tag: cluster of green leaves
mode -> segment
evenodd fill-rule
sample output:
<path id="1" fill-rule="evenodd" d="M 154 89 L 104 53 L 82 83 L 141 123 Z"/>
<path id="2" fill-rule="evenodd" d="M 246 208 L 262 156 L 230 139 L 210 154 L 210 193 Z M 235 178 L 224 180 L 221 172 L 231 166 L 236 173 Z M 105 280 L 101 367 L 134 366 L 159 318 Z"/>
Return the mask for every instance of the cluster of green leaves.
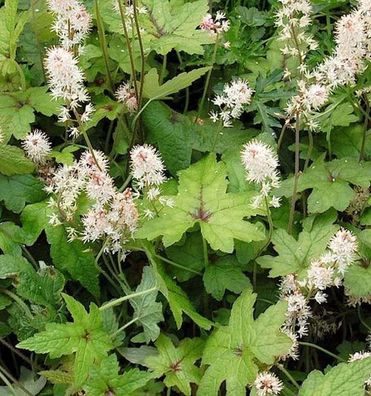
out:
<path id="1" fill-rule="evenodd" d="M 48 223 L 51 212 L 44 187 L 54 171 L 48 166 L 71 165 L 86 147 L 83 138 L 71 139 L 57 116 L 62 103 L 51 99 L 43 66 L 46 48 L 59 43 L 52 28 L 53 18 L 44 0 L 3 0 L 0 9 L 0 395 L 63 395 L 119 396 L 196 395 L 205 396 L 258 394 L 253 384 L 258 373 L 272 370 L 283 382 L 282 395 L 314 396 L 363 396 L 371 371 L 371 357 L 345 364 L 349 354 L 369 348 L 365 340 L 371 328 L 371 315 L 368 305 L 346 306 L 347 298 L 365 303 L 371 302 L 371 146 L 369 93 L 361 101 L 356 92 L 371 85 L 369 67 L 355 86 L 337 90 L 318 118 L 321 131 L 313 135 L 304 128 L 300 132 L 300 175 L 294 175 L 294 135 L 282 128 L 287 100 L 296 92 L 298 60 L 281 52 L 284 45 L 277 37 L 273 16 L 281 2 L 250 0 L 136 0 L 147 11 L 126 19 L 130 37 L 125 38 L 122 16 L 114 10 L 114 0 L 83 0 L 94 22 L 79 59 L 96 112 L 83 127 L 95 149 L 104 151 L 110 161 L 110 173 L 118 187 L 130 185 L 129 152 L 134 144 L 152 143 L 162 155 L 169 180 L 161 186 L 162 195 L 174 203 L 168 207 L 138 199 L 141 221 L 125 255 L 105 253 L 103 244 L 70 240 L 68 222 L 53 227 Z M 293 340 L 281 329 L 287 317 L 287 302 L 280 300 L 279 278 L 293 273 L 300 280 L 306 276 L 309 265 L 323 254 L 329 241 L 341 226 L 355 233 L 358 243 L 357 260 L 344 275 L 344 287 L 329 291 L 327 307 L 313 304 L 313 316 L 298 361 L 281 361 L 293 348 Z M 239 156 L 244 143 L 256 138 L 275 148 L 278 136 L 282 183 L 274 193 L 282 199 L 281 207 L 268 211 L 251 205 L 258 188 L 247 181 Z M 246 78 L 254 91 L 252 102 L 232 128 L 224 128 L 208 119 L 212 96 L 234 78 Z M 311 29 L 320 46 L 308 56 L 308 65 L 313 66 L 333 50 L 332 23 L 354 5 L 346 0 L 312 0 L 314 19 Z M 38 167 L 25 154 L 20 141 L 34 128 L 44 129 L 54 144 L 47 166 Z M 198 27 L 207 12 L 225 11 L 232 27 L 220 38 Z M 114 93 L 121 83 L 131 80 L 142 96 L 138 113 L 130 114 Z M 77 205 L 82 214 L 90 204 L 82 194 Z M 292 230 L 289 226 L 294 185 L 296 192 Z M 145 208 L 156 211 L 155 218 L 143 219 Z M 283 79 L 286 69 L 293 73 L 290 81 Z M 203 89 L 208 100 L 199 108 Z M 335 329 L 333 334 L 323 334 L 322 329 Z"/>

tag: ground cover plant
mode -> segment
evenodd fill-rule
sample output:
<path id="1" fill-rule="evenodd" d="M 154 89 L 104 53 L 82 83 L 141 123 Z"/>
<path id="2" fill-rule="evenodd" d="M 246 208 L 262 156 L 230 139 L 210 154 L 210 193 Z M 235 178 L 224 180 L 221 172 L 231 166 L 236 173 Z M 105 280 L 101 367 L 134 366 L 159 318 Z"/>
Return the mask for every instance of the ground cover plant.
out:
<path id="1" fill-rule="evenodd" d="M 371 110 L 371 0 L 7 0 L 0 2 L 0 395 L 176 396 L 245 396 L 358 396 L 371 395 Z"/>

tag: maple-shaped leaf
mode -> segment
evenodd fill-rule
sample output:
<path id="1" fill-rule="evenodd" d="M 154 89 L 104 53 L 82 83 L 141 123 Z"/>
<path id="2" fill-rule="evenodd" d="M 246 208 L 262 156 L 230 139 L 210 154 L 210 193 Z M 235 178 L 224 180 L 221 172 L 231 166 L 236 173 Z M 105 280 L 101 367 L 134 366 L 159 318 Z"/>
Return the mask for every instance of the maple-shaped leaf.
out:
<path id="1" fill-rule="evenodd" d="M 369 379 L 371 371 L 371 357 L 349 363 L 341 363 L 328 371 L 324 374 L 317 370 L 312 371 L 302 385 L 298 395 L 301 396 L 326 396 L 333 395 L 346 396 L 350 395 L 355 396 L 365 396 L 365 388 L 364 383 Z"/>
<path id="2" fill-rule="evenodd" d="M 226 165 L 222 162 L 217 162 L 214 154 L 210 154 L 184 171 L 179 172 L 179 179 L 178 194 L 174 198 L 174 206 L 164 208 L 156 218 L 145 222 L 137 234 L 137 238 L 144 238 L 151 240 L 163 235 L 163 244 L 167 247 L 179 241 L 185 232 L 198 223 L 203 236 L 214 250 L 219 250 L 232 254 L 234 247 L 234 239 L 249 242 L 264 239 L 264 233 L 255 225 L 242 219 L 257 213 L 251 206 L 252 192 L 236 193 L 226 193 L 228 182 L 226 176 Z"/>
<path id="3" fill-rule="evenodd" d="M 312 260 L 319 258 L 323 254 L 330 239 L 338 230 L 338 226 L 332 224 L 325 215 L 315 220 L 311 228 L 307 227 L 300 233 L 297 240 L 282 229 L 278 229 L 273 233 L 272 240 L 275 251 L 279 254 L 276 256 L 261 256 L 256 260 L 262 267 L 271 269 L 269 276 L 274 277 L 284 276 L 293 273 L 303 275 L 310 264 Z"/>
<path id="4" fill-rule="evenodd" d="M 204 345 L 204 341 L 198 338 L 190 339 L 186 338 L 181 341 L 176 348 L 170 338 L 161 333 L 155 344 L 158 352 L 158 356 L 151 356 L 146 359 L 144 364 L 153 371 L 155 377 L 160 377 L 165 376 L 164 383 L 168 388 L 176 386 L 184 395 L 191 396 L 191 383 L 199 384 L 202 374 L 201 369 L 193 364 L 201 358 Z"/>
<path id="5" fill-rule="evenodd" d="M 308 198 L 308 211 L 311 213 L 322 213 L 333 207 L 339 211 L 344 211 L 349 205 L 356 193 L 349 184 L 359 186 L 364 188 L 368 188 L 370 184 L 371 164 L 368 162 L 360 163 L 354 158 L 332 160 L 331 162 L 324 162 L 320 160 L 311 165 L 304 173 L 300 175 L 298 182 L 298 192 L 309 189 L 313 189 Z M 291 177 L 283 182 L 281 186 L 278 190 L 279 193 L 287 197 L 291 197 L 293 189 L 294 179 Z"/>
<path id="6" fill-rule="evenodd" d="M 140 369 L 132 369 L 125 371 L 122 375 L 118 374 L 119 370 L 119 364 L 115 355 L 111 355 L 103 359 L 98 367 L 92 367 L 89 375 L 89 379 L 84 387 L 86 394 L 90 396 L 121 395 L 129 396 L 133 394 L 133 392 L 147 384 L 153 377 L 151 373 L 139 370 Z"/>
<path id="7" fill-rule="evenodd" d="M 206 291 L 212 295 L 216 300 L 221 301 L 226 290 L 229 290 L 235 293 L 239 293 L 248 287 L 251 287 L 251 283 L 247 276 L 243 273 L 240 265 L 234 256 L 227 256 L 218 259 L 216 262 L 211 262 L 205 269 L 203 280 Z"/>
<path id="8" fill-rule="evenodd" d="M 77 388 L 81 387 L 87 379 L 90 368 L 102 359 L 107 356 L 107 352 L 113 348 L 112 338 L 104 331 L 101 314 L 98 308 L 95 304 L 91 304 L 89 313 L 84 309 L 83 305 L 68 295 L 63 294 L 66 305 L 73 319 L 73 323 L 50 323 L 46 324 L 45 330 L 19 343 L 17 347 L 40 353 L 48 353 L 52 359 L 61 357 L 61 356 L 74 354 L 74 383 Z"/>
<path id="9" fill-rule="evenodd" d="M 290 349 L 292 342 L 288 336 L 282 333 L 281 329 L 286 317 L 287 306 L 286 302 L 281 301 L 270 307 L 254 321 L 253 312 L 256 295 L 247 289 L 235 302 L 232 309 L 228 326 L 223 326 L 214 331 L 207 341 L 203 354 L 202 363 L 208 366 L 199 386 L 198 396 L 217 396 L 220 385 L 225 381 L 228 396 L 246 396 L 246 386 L 253 383 L 259 370 L 258 363 L 272 365 L 279 356 L 287 354 Z"/>
<path id="10" fill-rule="evenodd" d="M 162 55 L 165 55 L 174 49 L 178 51 L 183 51 L 192 54 L 203 54 L 202 44 L 210 44 L 215 41 L 215 37 L 200 29 L 196 29 L 199 25 L 209 9 L 207 0 L 198 0 L 191 2 L 178 1 L 168 0 L 156 1 L 158 0 L 143 0 L 142 3 L 147 9 L 146 18 L 142 18 L 141 22 L 141 26 L 144 30 L 144 40 L 149 42 L 151 49 Z"/>

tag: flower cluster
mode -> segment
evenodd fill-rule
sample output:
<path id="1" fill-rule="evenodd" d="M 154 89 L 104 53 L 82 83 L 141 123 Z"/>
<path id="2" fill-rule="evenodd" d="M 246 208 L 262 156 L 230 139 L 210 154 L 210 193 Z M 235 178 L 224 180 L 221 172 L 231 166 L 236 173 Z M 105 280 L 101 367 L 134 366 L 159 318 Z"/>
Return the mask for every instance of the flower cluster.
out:
<path id="1" fill-rule="evenodd" d="M 28 158 L 35 163 L 39 165 L 45 164 L 51 151 L 51 144 L 47 135 L 43 132 L 37 129 L 32 132 L 28 133 L 22 141 L 22 146 Z"/>
<path id="2" fill-rule="evenodd" d="M 280 180 L 278 170 L 279 164 L 278 159 L 271 147 L 257 140 L 252 140 L 244 146 L 241 155 L 241 159 L 246 172 L 246 179 L 250 182 L 258 184 L 260 188 L 260 194 L 255 199 L 253 203 L 254 207 L 259 207 L 261 205 L 262 201 L 266 199 L 273 188 L 277 188 L 280 184 Z M 277 208 L 280 204 L 279 199 L 274 196 L 268 201 L 269 205 Z"/>
<path id="3" fill-rule="evenodd" d="M 356 257 L 357 243 L 355 236 L 349 231 L 341 228 L 330 240 L 327 251 L 318 259 L 311 262 L 305 278 L 300 280 L 293 274 L 288 275 L 282 279 L 280 288 L 281 292 L 281 298 L 288 302 L 287 320 L 284 326 L 285 331 L 293 334 L 299 338 L 308 334 L 308 320 L 312 315 L 309 303 L 312 298 L 320 305 L 327 301 L 327 295 L 323 292 L 330 287 L 339 287 L 342 283 L 343 277 L 346 270 L 354 261 Z"/>
<path id="4" fill-rule="evenodd" d="M 116 97 L 118 101 L 124 104 L 126 108 L 130 113 L 135 113 L 138 109 L 138 101 L 136 95 L 135 89 L 132 87 L 131 83 L 123 83 L 117 90 L 115 94 Z"/>
<path id="5" fill-rule="evenodd" d="M 278 395 L 283 388 L 283 383 L 278 378 L 275 374 L 266 371 L 258 374 L 254 382 L 254 388 L 255 386 L 257 396 L 261 396 Z"/>
<path id="6" fill-rule="evenodd" d="M 310 25 L 311 21 L 312 7 L 310 1 L 306 0 L 280 0 L 282 5 L 276 14 L 276 25 L 279 29 L 279 39 L 285 43 L 284 47 L 281 50 L 283 54 L 299 57 L 301 65 L 302 64 L 306 56 L 308 50 L 314 50 L 318 47 L 318 43 L 314 40 L 312 36 L 306 33 L 306 28 Z"/>
<path id="7" fill-rule="evenodd" d="M 220 11 L 217 11 L 217 12 L 214 19 L 211 14 L 206 14 L 199 25 L 202 31 L 203 30 L 208 31 L 210 34 L 215 35 L 220 34 L 226 32 L 230 29 L 230 23 L 228 19 L 226 17 L 225 13 Z"/>
<path id="8" fill-rule="evenodd" d="M 51 91 L 53 98 L 58 99 L 62 99 L 69 104 L 70 109 L 76 109 L 80 104 L 89 100 L 89 96 L 84 84 L 84 76 L 78 65 L 78 61 L 71 52 L 61 47 L 53 47 L 48 49 L 45 61 L 45 67 L 49 83 L 49 87 Z"/>
<path id="9" fill-rule="evenodd" d="M 238 119 L 242 115 L 245 106 L 251 103 L 252 95 L 254 91 L 250 88 L 248 82 L 242 79 L 238 79 L 224 86 L 223 93 L 215 97 L 212 102 L 215 106 L 219 107 L 219 111 L 210 113 L 211 120 L 215 122 L 220 121 L 223 123 L 224 127 L 232 127 L 232 119 Z"/>
<path id="10" fill-rule="evenodd" d="M 81 44 L 91 27 L 91 17 L 87 12 L 84 5 L 76 0 L 48 0 L 49 9 L 53 12 L 56 17 L 54 28 L 60 39 L 60 46 L 52 47 L 48 49 L 44 63 L 49 86 L 53 99 L 62 99 L 64 102 L 59 115 L 59 122 L 70 122 L 69 131 L 70 136 L 74 138 L 78 136 L 83 123 L 89 121 L 94 110 L 93 106 L 90 102 L 90 97 L 84 84 L 84 75 L 78 65 L 78 60 L 75 52 Z M 74 120 L 71 116 L 72 111 L 74 114 Z M 83 112 L 79 109 L 84 106 Z"/>
<path id="11" fill-rule="evenodd" d="M 145 197 L 150 201 L 158 200 L 161 205 L 171 207 L 175 204 L 172 199 L 161 195 L 160 185 L 166 180 L 165 173 L 165 168 L 161 157 L 155 148 L 149 145 L 148 144 L 135 146 L 130 153 L 130 161 L 131 173 L 134 180 L 135 186 L 139 191 L 143 192 Z M 152 219 L 155 215 L 155 207 L 153 203 L 152 207 L 154 210 L 150 209 L 145 209 L 145 216 Z"/>
<path id="12" fill-rule="evenodd" d="M 86 37 L 90 30 L 92 23 L 92 19 L 90 15 L 83 4 L 76 0 L 48 0 L 48 7 L 54 14 L 56 18 L 52 28 L 57 34 L 63 47 L 68 50 L 77 45 L 80 45 Z"/>
<path id="13" fill-rule="evenodd" d="M 225 15 L 223 11 L 217 11 L 217 12 L 214 19 L 211 14 L 206 14 L 202 19 L 200 26 L 201 30 L 205 30 L 211 33 L 212 34 L 218 34 L 226 32 L 228 32 L 230 25 L 229 21 Z"/>
<path id="14" fill-rule="evenodd" d="M 120 4 L 119 4 L 121 1 L 121 6 L 125 16 L 130 18 L 134 18 L 134 6 L 132 0 L 113 0 L 113 8 L 115 12 L 119 14 L 121 13 L 120 8 Z M 140 5 L 136 7 L 136 12 L 139 14 L 147 14 L 148 10 L 145 6 Z M 129 24 L 128 28 L 131 28 Z"/>
<path id="15" fill-rule="evenodd" d="M 369 1 L 360 1 L 358 8 L 348 15 L 343 16 L 337 23 L 335 29 L 335 41 L 336 45 L 333 54 L 327 58 L 312 71 L 308 71 L 304 62 L 305 58 L 305 52 L 301 52 L 285 47 L 284 51 L 293 55 L 298 54 L 301 60 L 300 69 L 302 77 L 298 84 L 298 94 L 291 99 L 286 110 L 290 119 L 296 119 L 299 113 L 311 130 L 319 129 L 316 120 L 316 113 L 328 102 L 328 98 L 335 89 L 341 86 L 356 84 L 357 75 L 364 72 L 367 66 L 365 62 L 371 58 L 370 32 L 371 28 L 371 14 Z M 284 18 L 288 16 L 286 7 L 290 4 L 290 8 L 295 9 L 291 3 L 295 3 L 298 8 L 300 3 L 305 12 L 301 10 L 303 16 L 299 19 L 293 18 L 294 23 L 302 27 L 308 26 L 310 7 L 306 1 L 292 1 L 282 0 L 284 6 L 279 12 L 278 22 L 282 29 L 282 39 L 291 42 L 294 32 L 289 26 L 284 24 Z M 315 49 L 315 42 L 301 33 L 296 36 L 295 43 L 302 39 L 309 44 L 309 49 Z M 300 23 L 303 17 L 303 25 Z M 287 71 L 286 76 L 291 75 Z"/>
<path id="16" fill-rule="evenodd" d="M 71 166 L 63 166 L 57 169 L 50 185 L 45 189 L 54 196 L 50 200 L 50 206 L 55 210 L 50 219 L 51 224 L 58 225 L 61 221 L 67 221 L 73 224 L 79 221 L 78 200 L 84 193 L 91 202 L 91 206 L 87 213 L 82 216 L 82 231 L 80 232 L 74 227 L 69 228 L 70 239 L 80 238 L 85 242 L 104 241 L 105 250 L 115 252 L 119 251 L 127 241 L 131 238 L 137 227 L 138 215 L 137 209 L 130 189 L 120 193 L 115 187 L 113 180 L 108 173 L 108 162 L 103 153 L 96 151 L 83 153 L 79 161 L 75 161 Z"/>

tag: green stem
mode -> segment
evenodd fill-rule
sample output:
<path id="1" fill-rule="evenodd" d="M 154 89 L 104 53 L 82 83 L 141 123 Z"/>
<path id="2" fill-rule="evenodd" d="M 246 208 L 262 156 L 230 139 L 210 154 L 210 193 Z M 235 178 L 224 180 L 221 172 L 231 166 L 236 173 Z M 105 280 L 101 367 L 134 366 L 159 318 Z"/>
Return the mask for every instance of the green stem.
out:
<path id="1" fill-rule="evenodd" d="M 136 78 L 136 74 L 134 60 L 132 49 L 130 41 L 126 24 L 124 11 L 123 7 L 122 2 L 121 0 L 117 0 L 119 8 L 121 20 L 124 32 L 125 40 L 126 42 L 129 55 L 130 64 L 131 68 L 132 79 L 136 97 L 138 103 L 139 105 L 139 95 L 137 83 Z"/>
<path id="2" fill-rule="evenodd" d="M 313 149 L 314 143 L 312 130 L 308 130 L 308 134 L 309 142 L 307 155 L 304 166 L 304 170 L 308 169 L 309 163 Z"/>
<path id="3" fill-rule="evenodd" d="M 219 44 L 219 35 L 217 35 L 213 53 L 212 55 L 211 64 L 211 69 L 208 71 L 204 88 L 203 93 L 200 104 L 198 114 L 196 122 L 203 110 L 204 104 L 208 91 L 212 73 L 214 64 L 215 64 L 218 46 Z"/>
<path id="4" fill-rule="evenodd" d="M 1 338 L 0 339 L 0 343 L 7 347 L 9 349 L 15 354 L 18 356 L 30 365 L 31 369 L 33 366 L 33 362 L 26 356 L 22 353 L 16 348 L 5 340 Z"/>
<path id="5" fill-rule="evenodd" d="M 127 187 L 129 185 L 132 178 L 132 174 L 131 176 L 130 172 L 123 184 L 119 189 L 119 192 L 123 192 Z"/>
<path id="6" fill-rule="evenodd" d="M 281 147 L 284 136 L 288 126 L 288 123 L 285 122 L 283 127 L 282 127 L 281 131 L 277 144 L 277 151 L 279 151 Z"/>
<path id="7" fill-rule="evenodd" d="M 40 269 L 39 268 L 39 265 L 37 261 L 36 261 L 32 255 L 26 247 L 22 245 L 21 248 L 23 252 L 27 258 L 33 265 L 36 270 Z"/>
<path id="8" fill-rule="evenodd" d="M 133 0 L 134 18 L 136 30 L 138 38 L 139 45 L 141 58 L 141 67 L 140 84 L 138 98 L 138 108 L 142 107 L 141 106 L 142 101 L 144 84 L 145 64 L 145 57 L 143 43 L 141 35 L 140 28 L 138 20 L 137 5 L 137 0 Z"/>
<path id="9" fill-rule="evenodd" d="M 111 92 L 114 92 L 114 87 L 112 78 L 109 66 L 109 59 L 107 43 L 105 33 L 104 26 L 99 9 L 98 0 L 95 0 L 95 9 L 97 25 L 98 34 L 99 42 L 103 55 L 104 62 L 107 75 L 110 88 Z"/>
<path id="10" fill-rule="evenodd" d="M 33 394 L 28 391 L 19 381 L 15 378 L 4 368 L 0 365 L 0 370 L 4 376 L 8 377 L 13 383 L 17 385 L 17 387 L 21 389 L 25 394 L 29 396 L 33 396 Z M 14 389 L 11 384 L 4 381 L 10 388 L 11 389 L 14 391 Z M 17 393 L 13 393 L 16 395 L 14 396 L 17 396 Z M 4 377 L 1 378 L 4 380 Z"/>
<path id="11" fill-rule="evenodd" d="M 177 263 L 162 256 L 156 254 L 155 257 L 159 258 L 160 259 L 166 263 L 170 264 L 171 265 L 195 274 L 202 276 L 202 273 L 191 268 L 189 268 L 180 264 Z"/>
<path id="12" fill-rule="evenodd" d="M 290 381 L 297 389 L 300 389 L 300 386 L 288 371 L 284 366 L 280 364 L 276 364 L 276 366 L 281 372 L 285 374 L 285 375 Z"/>
<path id="13" fill-rule="evenodd" d="M 0 378 L 7 386 L 13 395 L 13 396 L 17 396 L 17 394 L 15 390 L 10 382 L 7 378 L 3 373 L 3 369 L 4 370 L 0 364 Z"/>
<path id="14" fill-rule="evenodd" d="M 24 303 L 22 299 L 12 292 L 6 289 L 0 288 L 0 293 L 2 293 L 6 295 L 15 301 L 24 311 L 27 317 L 32 320 L 34 319 L 32 314 L 28 306 Z"/>
<path id="15" fill-rule="evenodd" d="M 358 316 L 361 323 L 369 332 L 371 332 L 371 328 L 370 327 L 363 319 L 361 311 L 361 305 L 358 305 L 357 310 Z"/>
<path id="16" fill-rule="evenodd" d="M 291 236 L 293 226 L 295 211 L 295 207 L 297 200 L 297 196 L 298 182 L 300 174 L 300 122 L 300 118 L 299 114 L 296 114 L 295 140 L 295 170 L 294 183 L 291 204 L 288 227 L 288 232 Z"/>
<path id="17" fill-rule="evenodd" d="M 361 145 L 360 152 L 359 161 L 363 161 L 364 159 L 365 154 L 366 140 L 369 122 L 369 118 L 368 118 L 370 110 L 370 105 L 368 99 L 366 95 L 363 95 L 366 106 L 366 116 L 365 116 L 363 132 Z M 361 106 L 360 106 L 361 108 L 363 107 Z"/>
<path id="18" fill-rule="evenodd" d="M 152 288 L 143 291 L 130 294 L 111 301 L 103 305 L 98 309 L 102 311 L 113 307 L 114 307 L 121 304 L 122 302 L 144 295 L 148 294 L 159 289 L 156 287 Z"/>
<path id="19" fill-rule="evenodd" d="M 167 57 L 166 53 L 163 57 L 163 59 L 161 71 L 159 79 L 159 84 L 162 85 L 164 79 L 167 66 Z"/>
<path id="20" fill-rule="evenodd" d="M 207 242 L 206 241 L 204 237 L 202 235 L 203 250 L 204 262 L 205 268 L 209 265 L 208 250 Z"/>
<path id="21" fill-rule="evenodd" d="M 220 120 L 217 128 L 215 133 L 213 146 L 211 151 L 214 152 L 217 145 L 218 139 L 220 133 L 223 128 L 223 122 L 224 121 Z"/>
<path id="22" fill-rule="evenodd" d="M 315 344 L 314 344 L 307 342 L 299 342 L 300 345 L 311 347 L 316 349 L 342 362 L 345 362 L 345 359 L 342 358 L 323 348 Z"/>
<path id="23" fill-rule="evenodd" d="M 112 334 L 112 338 L 113 338 L 123 331 L 131 325 L 140 319 L 139 317 L 136 317 L 134 318 L 127 323 L 121 327 L 116 331 Z"/>

